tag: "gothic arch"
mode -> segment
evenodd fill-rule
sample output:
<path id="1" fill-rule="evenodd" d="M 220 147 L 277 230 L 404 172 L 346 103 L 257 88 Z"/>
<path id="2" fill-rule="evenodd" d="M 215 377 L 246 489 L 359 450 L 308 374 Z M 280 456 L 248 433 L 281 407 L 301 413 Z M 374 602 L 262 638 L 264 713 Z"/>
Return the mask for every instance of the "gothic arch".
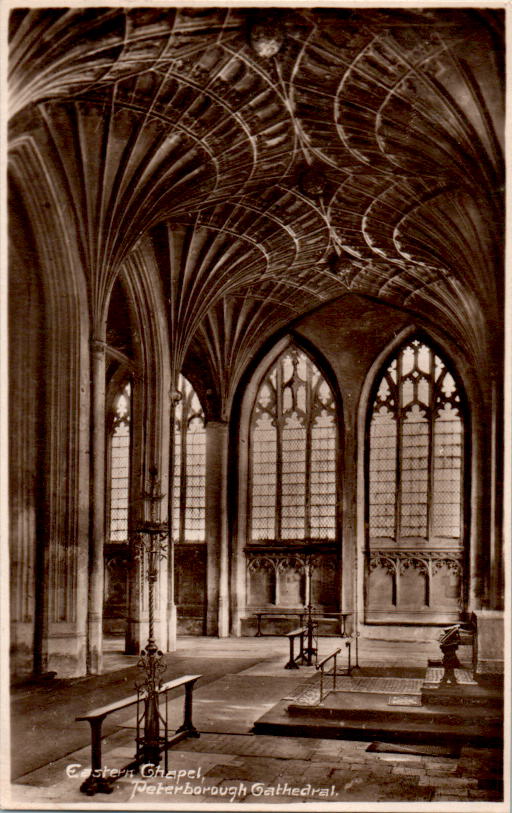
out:
<path id="1" fill-rule="evenodd" d="M 344 432 L 342 402 L 335 377 L 325 359 L 311 344 L 290 333 L 276 342 L 256 363 L 245 379 L 245 388 L 240 394 L 239 411 L 235 410 L 232 419 L 232 436 L 237 438 L 238 457 L 237 476 L 237 507 L 233 530 L 234 543 L 232 547 L 232 576 L 231 587 L 233 614 L 233 629 L 236 635 L 242 631 L 241 617 L 247 606 L 246 564 L 252 572 L 257 569 L 254 560 L 246 561 L 246 556 L 253 556 L 245 550 L 250 541 L 248 534 L 250 466 L 250 454 L 251 418 L 258 393 L 267 374 L 289 349 L 295 348 L 309 358 L 332 392 L 336 431 L 334 476 L 336 493 L 334 505 L 335 517 L 334 534 L 331 545 L 326 545 L 326 550 L 317 554 L 311 549 L 304 560 L 299 554 L 292 556 L 295 563 L 299 562 L 300 566 L 298 572 L 303 578 L 308 566 L 305 559 L 318 557 L 318 562 L 313 566 L 333 568 L 336 574 L 333 601 L 338 611 L 341 603 L 341 587 L 338 583 L 342 556 L 341 535 L 341 495 L 342 479 L 340 475 Z M 290 557 L 287 552 L 275 550 L 277 572 L 272 574 L 273 584 L 277 584 L 277 573 Z M 320 561 L 324 553 L 325 562 Z M 262 557 L 267 561 L 269 556 Z"/>
<path id="2" fill-rule="evenodd" d="M 160 509 L 162 518 L 169 516 L 171 489 L 169 473 L 170 415 L 170 377 L 169 342 L 166 325 L 165 303 L 160 280 L 151 264 L 145 264 L 143 255 L 135 251 L 127 257 L 116 278 L 124 293 L 132 321 L 134 337 L 132 359 L 133 400 L 132 451 L 132 472 L 130 494 L 132 522 L 142 518 L 141 494 L 146 490 L 149 468 L 154 465 L 158 468 L 161 491 L 165 496 Z M 136 653 L 145 641 L 147 624 L 145 590 L 141 580 L 138 566 L 132 566 L 126 639 L 126 652 Z M 157 609 L 157 622 L 159 626 L 159 640 L 171 650 L 175 644 L 175 621 L 172 612 L 168 618 L 167 608 L 168 602 L 172 603 L 172 581 L 170 577 L 172 562 L 164 560 L 161 565 Z M 109 292 L 109 300 L 114 285 Z"/>
<path id="3" fill-rule="evenodd" d="M 462 394 L 465 417 L 465 451 L 467 460 L 465 478 L 465 553 L 466 581 L 465 608 L 468 612 L 481 606 L 485 601 L 485 555 L 481 555 L 486 545 L 482 538 L 485 526 L 483 503 L 486 490 L 485 461 L 485 449 L 487 445 L 477 430 L 486 415 L 486 407 L 478 374 L 453 342 L 436 332 L 411 324 L 394 336 L 373 362 L 366 375 L 358 407 L 357 507 L 357 542 L 359 551 L 366 551 L 367 545 L 366 521 L 367 503 L 367 457 L 368 449 L 367 426 L 377 383 L 387 361 L 392 359 L 402 347 L 415 338 L 422 340 L 443 359 L 447 359 L 451 371 Z M 366 589 L 364 578 L 365 566 L 363 553 L 358 558 L 357 588 L 359 617 L 364 618 L 365 593 Z"/>

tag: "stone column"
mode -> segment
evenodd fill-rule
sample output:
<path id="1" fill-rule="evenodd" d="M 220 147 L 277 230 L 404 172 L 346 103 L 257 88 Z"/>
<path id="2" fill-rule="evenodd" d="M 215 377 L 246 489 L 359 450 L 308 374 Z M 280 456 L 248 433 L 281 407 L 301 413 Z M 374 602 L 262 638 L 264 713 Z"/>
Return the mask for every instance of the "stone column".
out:
<path id="1" fill-rule="evenodd" d="M 166 619 L 167 641 L 167 651 L 172 652 L 176 650 L 177 646 L 177 611 L 175 601 L 174 577 L 175 573 L 174 554 L 174 542 L 172 538 L 169 538 L 167 569 L 163 571 L 162 577 L 162 583 L 165 577 L 168 582 L 168 586 L 165 592 L 165 599 L 167 608 Z"/>
<path id="2" fill-rule="evenodd" d="M 132 655 L 138 654 L 144 646 L 148 636 L 147 591 L 143 578 L 142 562 L 140 557 L 136 558 L 132 541 L 130 547 L 130 569 L 127 624 L 125 644 L 125 653 Z"/>
<path id="3" fill-rule="evenodd" d="M 466 464 L 469 468 L 470 481 L 469 504 L 468 508 L 470 533 L 468 541 L 469 549 L 467 556 L 467 594 L 468 610 L 473 611 L 488 605 L 490 566 L 491 505 L 492 479 L 490 462 L 493 458 L 492 429 L 492 418 L 489 404 L 476 402 L 473 407 L 471 418 L 471 455 Z M 481 426 L 491 427 L 489 433 L 482 432 Z"/>
<path id="4" fill-rule="evenodd" d="M 30 574 L 22 569 L 12 575 L 21 587 L 21 601 L 15 609 L 24 625 L 34 623 L 33 635 L 29 631 L 28 645 L 34 648 L 34 669 L 37 673 L 56 672 L 59 677 L 76 677 L 86 672 L 87 603 L 89 542 L 90 413 L 89 314 L 86 282 L 74 238 L 73 226 L 66 220 L 62 201 L 55 198 L 57 185 L 51 185 L 41 163 L 41 157 L 31 139 L 21 139 L 14 145 L 10 155 L 10 170 L 16 186 L 15 200 L 24 205 L 11 207 L 10 218 L 12 255 L 9 262 L 12 280 L 22 271 L 22 275 L 12 294 L 14 337 L 20 334 L 21 347 L 15 352 L 18 359 L 26 353 L 31 359 L 29 368 L 19 366 L 15 371 L 15 380 L 21 375 L 26 390 L 37 400 L 33 426 L 25 424 L 33 414 L 31 408 L 22 425 L 15 425 L 11 453 L 16 456 L 13 471 L 18 502 L 12 521 L 16 522 L 13 553 L 24 562 L 30 553 Z M 29 284 L 28 301 L 19 298 L 19 285 Z M 27 453 L 22 446 L 35 440 L 37 448 Z M 15 406 L 20 407 L 19 394 L 14 388 Z M 36 318 L 32 315 L 34 308 L 40 312 Z"/>
<path id="5" fill-rule="evenodd" d="M 34 662 L 34 641 L 40 638 L 43 625 L 46 621 L 42 599 L 43 595 L 44 562 L 36 576 L 36 562 L 44 558 L 43 541 L 46 537 L 41 532 L 41 542 L 37 551 L 38 514 L 42 500 L 37 489 L 38 475 L 44 463 L 38 442 L 39 414 L 42 409 L 42 383 L 39 378 L 43 365 L 41 357 L 44 344 L 42 308 L 38 287 L 29 275 L 29 267 L 22 262 L 15 264 L 13 256 L 11 260 L 11 273 L 9 299 L 10 316 L 9 325 L 9 397 L 11 409 L 9 424 L 9 517 L 11 621 L 10 636 L 10 661 L 12 673 L 18 678 L 41 670 L 40 664 Z M 40 640 L 35 647 L 40 656 Z"/>
<path id="6" fill-rule="evenodd" d="M 206 528 L 207 550 L 207 634 L 226 638 L 229 634 L 229 550 L 227 506 L 228 442 L 228 424 L 222 421 L 208 421 L 206 428 Z"/>
<path id="7" fill-rule="evenodd" d="M 490 572 L 489 595 L 489 608 L 497 610 L 503 610 L 503 566 L 502 543 L 502 513 L 501 508 L 503 496 L 503 483 L 499 476 L 503 469 L 503 440 L 502 431 L 503 411 L 502 406 L 503 400 L 495 381 L 492 385 L 491 402 L 492 417 L 491 422 L 491 440 L 490 469 L 491 473 L 490 482 L 490 549 L 489 562 Z"/>
<path id="8" fill-rule="evenodd" d="M 357 416 L 354 408 L 349 404 L 345 414 L 345 428 L 342 448 L 344 476 L 342 482 L 342 527 L 341 550 L 341 612 L 351 612 L 352 616 L 347 619 L 347 629 L 352 631 L 356 623 L 358 609 L 357 604 L 359 588 L 361 562 L 357 552 L 358 538 L 357 534 L 358 524 L 358 497 L 359 491 L 357 457 Z"/>
<path id="9" fill-rule="evenodd" d="M 91 505 L 88 619 L 88 673 L 93 674 L 102 674 L 102 652 L 103 640 L 102 627 L 104 588 L 104 547 L 105 525 L 105 344 L 94 338 L 91 343 L 91 380 L 92 384 L 91 403 L 91 485 L 90 489 Z"/>
<path id="10" fill-rule="evenodd" d="M 166 615 L 167 633 L 167 645 L 168 651 L 175 651 L 177 646 L 177 610 L 175 600 L 175 550 L 174 541 L 177 529 L 174 528 L 173 507 L 174 474 L 175 456 L 175 434 L 176 406 L 179 400 L 180 396 L 176 389 L 170 392 L 169 409 L 169 464 L 168 487 L 168 511 L 169 539 L 167 569 L 167 611 Z"/>
<path id="11" fill-rule="evenodd" d="M 240 440 L 238 444 L 236 460 L 237 469 L 236 480 L 238 484 L 237 507 L 233 532 L 233 543 L 231 555 L 231 630 L 233 635 L 239 637 L 243 632 L 243 618 L 247 602 L 247 589 L 246 558 L 244 549 L 247 544 L 248 497 L 249 465 L 247 450 L 248 444 L 248 427 L 241 422 L 240 431 Z"/>

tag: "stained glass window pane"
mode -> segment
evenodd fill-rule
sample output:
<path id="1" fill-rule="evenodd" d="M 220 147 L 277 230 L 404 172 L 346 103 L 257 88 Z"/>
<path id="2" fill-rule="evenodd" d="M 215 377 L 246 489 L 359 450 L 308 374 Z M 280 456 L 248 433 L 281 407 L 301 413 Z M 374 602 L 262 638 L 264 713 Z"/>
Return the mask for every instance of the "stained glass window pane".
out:
<path id="1" fill-rule="evenodd" d="M 446 365 L 425 343 L 415 339 L 399 351 L 379 380 L 370 423 L 369 476 L 369 530 L 371 538 L 385 537 L 406 543 L 412 538 L 445 537 L 462 545 L 461 534 L 463 450 L 463 422 L 460 399 L 455 378 Z"/>
<path id="2" fill-rule="evenodd" d="M 336 436 L 334 415 L 324 410 L 316 419 L 312 429 L 311 458 L 310 493 L 311 519 L 311 533 L 313 537 L 333 539 L 335 535 L 336 505 Z"/>
<path id="3" fill-rule="evenodd" d="M 462 455 L 462 423 L 459 416 L 450 404 L 446 404 L 440 411 L 434 430 L 434 453 L 433 457 L 434 471 L 432 500 L 433 504 L 432 517 L 434 534 L 444 537 L 457 538 L 461 535 L 461 507 L 462 485 L 461 469 Z"/>
<path id="4" fill-rule="evenodd" d="M 296 414 L 292 414 L 284 420 L 282 436 L 282 488 L 281 501 L 282 523 L 282 539 L 304 538 L 305 533 L 305 496 L 306 474 L 306 431 Z"/>
<path id="5" fill-rule="evenodd" d="M 205 536 L 205 476 L 206 436 L 203 418 L 196 417 L 189 421 L 186 440 L 187 445 L 186 492 L 184 527 L 185 541 L 194 541 L 203 540 Z"/>
<path id="6" fill-rule="evenodd" d="M 276 429 L 269 414 L 263 413 L 257 420 L 254 426 L 252 444 L 253 472 L 252 505 L 252 534 L 254 539 L 271 539 L 275 537 L 276 505 L 276 474 L 277 454 Z"/>
<path id="7" fill-rule="evenodd" d="M 405 415 L 402 426 L 401 487 L 401 536 L 427 536 L 427 520 L 429 431 L 427 419 L 421 410 L 416 406 Z"/>
<path id="8" fill-rule="evenodd" d="M 131 388 L 129 382 L 115 400 L 112 430 L 110 437 L 110 517 L 109 540 L 113 542 L 126 542 L 128 537 L 129 493 L 130 469 L 130 408 Z"/>
<path id="9" fill-rule="evenodd" d="M 395 416 L 384 406 L 373 414 L 370 429 L 370 507 L 369 516 L 370 536 L 375 537 L 395 537 L 395 501 L 397 486 L 396 455 L 397 445 L 397 422 Z"/>
<path id="10" fill-rule="evenodd" d="M 190 542 L 205 541 L 206 488 L 206 435 L 204 414 L 197 395 L 186 378 L 180 374 L 178 388 L 182 398 L 176 406 L 175 417 L 174 480 L 173 497 L 173 537 L 181 542 Z"/>
<path id="11" fill-rule="evenodd" d="M 331 389 L 307 355 L 292 347 L 281 356 L 262 382 L 253 412 L 251 438 L 250 535 L 252 540 L 266 540 L 270 541 L 316 539 L 334 539 L 336 534 L 336 449 L 337 439 L 334 398 Z"/>

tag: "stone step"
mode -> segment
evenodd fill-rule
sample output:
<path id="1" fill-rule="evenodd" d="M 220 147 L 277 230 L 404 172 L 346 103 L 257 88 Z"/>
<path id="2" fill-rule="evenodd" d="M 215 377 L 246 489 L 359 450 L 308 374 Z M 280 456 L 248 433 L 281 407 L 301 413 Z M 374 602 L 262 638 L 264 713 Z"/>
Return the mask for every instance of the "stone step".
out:
<path id="1" fill-rule="evenodd" d="M 455 685 L 440 685 L 437 687 L 423 687 L 421 692 L 422 704 L 424 705 L 449 706 L 460 705 L 468 707 L 481 706 L 491 709 L 501 709 L 503 705 L 503 694 L 498 688 L 490 688 L 478 685 L 474 686 L 470 685 L 465 686 Z"/>
<path id="2" fill-rule="evenodd" d="M 288 702 L 281 702 L 268 711 L 255 723 L 252 731 L 256 734 L 269 734 L 281 736 L 312 737 L 331 739 L 377 740 L 385 742 L 435 743 L 439 742 L 492 747 L 501 747 L 503 738 L 501 720 L 490 721 L 484 714 L 477 719 L 473 714 L 468 718 L 458 717 L 456 724 L 446 721 L 446 708 L 444 719 L 435 715 L 413 716 L 403 714 L 404 708 L 374 716 L 366 714 L 364 709 L 360 709 L 358 715 L 339 718 L 315 715 L 313 707 L 303 707 L 299 714 L 291 714 Z"/>
<path id="3" fill-rule="evenodd" d="M 472 721 L 492 726 L 500 725 L 501 717 L 500 710 L 479 705 L 470 707 L 458 704 L 418 705 L 420 697 L 410 696 L 388 695 L 341 691 L 329 693 L 321 704 L 309 704 L 298 702 L 290 703 L 287 708 L 288 714 L 292 717 L 304 716 L 325 719 L 362 721 L 375 720 L 424 722 L 428 721 L 453 728 L 467 721 Z M 396 698 L 402 698 L 404 702 L 412 705 L 397 705 Z"/>

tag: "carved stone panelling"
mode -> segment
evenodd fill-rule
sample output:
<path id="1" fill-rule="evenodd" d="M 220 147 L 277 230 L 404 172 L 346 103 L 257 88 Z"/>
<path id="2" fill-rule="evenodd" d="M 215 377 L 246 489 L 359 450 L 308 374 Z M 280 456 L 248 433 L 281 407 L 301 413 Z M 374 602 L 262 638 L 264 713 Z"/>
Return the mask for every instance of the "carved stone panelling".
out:
<path id="1" fill-rule="evenodd" d="M 322 551 L 317 553 L 305 552 L 290 552 L 281 550 L 261 551 L 246 550 L 246 572 L 248 592 L 248 603 L 252 608 L 269 606 L 284 607 L 297 607 L 306 605 L 311 600 L 314 606 L 325 610 L 336 611 L 338 604 L 336 592 L 337 578 L 336 557 L 334 553 Z"/>
<path id="2" fill-rule="evenodd" d="M 129 589 L 130 567 L 128 545 L 107 545 L 105 553 L 104 590 L 103 630 L 105 635 L 124 635 L 127 613 L 127 604 Z"/>
<path id="3" fill-rule="evenodd" d="M 202 543 L 195 544 L 191 543 L 184 543 L 175 546 L 175 582 L 178 623 L 178 631 L 182 634 L 204 634 L 206 595 L 206 545 Z"/>
<path id="4" fill-rule="evenodd" d="M 458 615 L 463 607 L 462 579 L 463 571 L 463 550 L 390 550 L 373 550 L 368 553 L 366 619 L 370 622 L 386 622 L 395 619 L 401 622 L 417 623 L 450 620 Z"/>

